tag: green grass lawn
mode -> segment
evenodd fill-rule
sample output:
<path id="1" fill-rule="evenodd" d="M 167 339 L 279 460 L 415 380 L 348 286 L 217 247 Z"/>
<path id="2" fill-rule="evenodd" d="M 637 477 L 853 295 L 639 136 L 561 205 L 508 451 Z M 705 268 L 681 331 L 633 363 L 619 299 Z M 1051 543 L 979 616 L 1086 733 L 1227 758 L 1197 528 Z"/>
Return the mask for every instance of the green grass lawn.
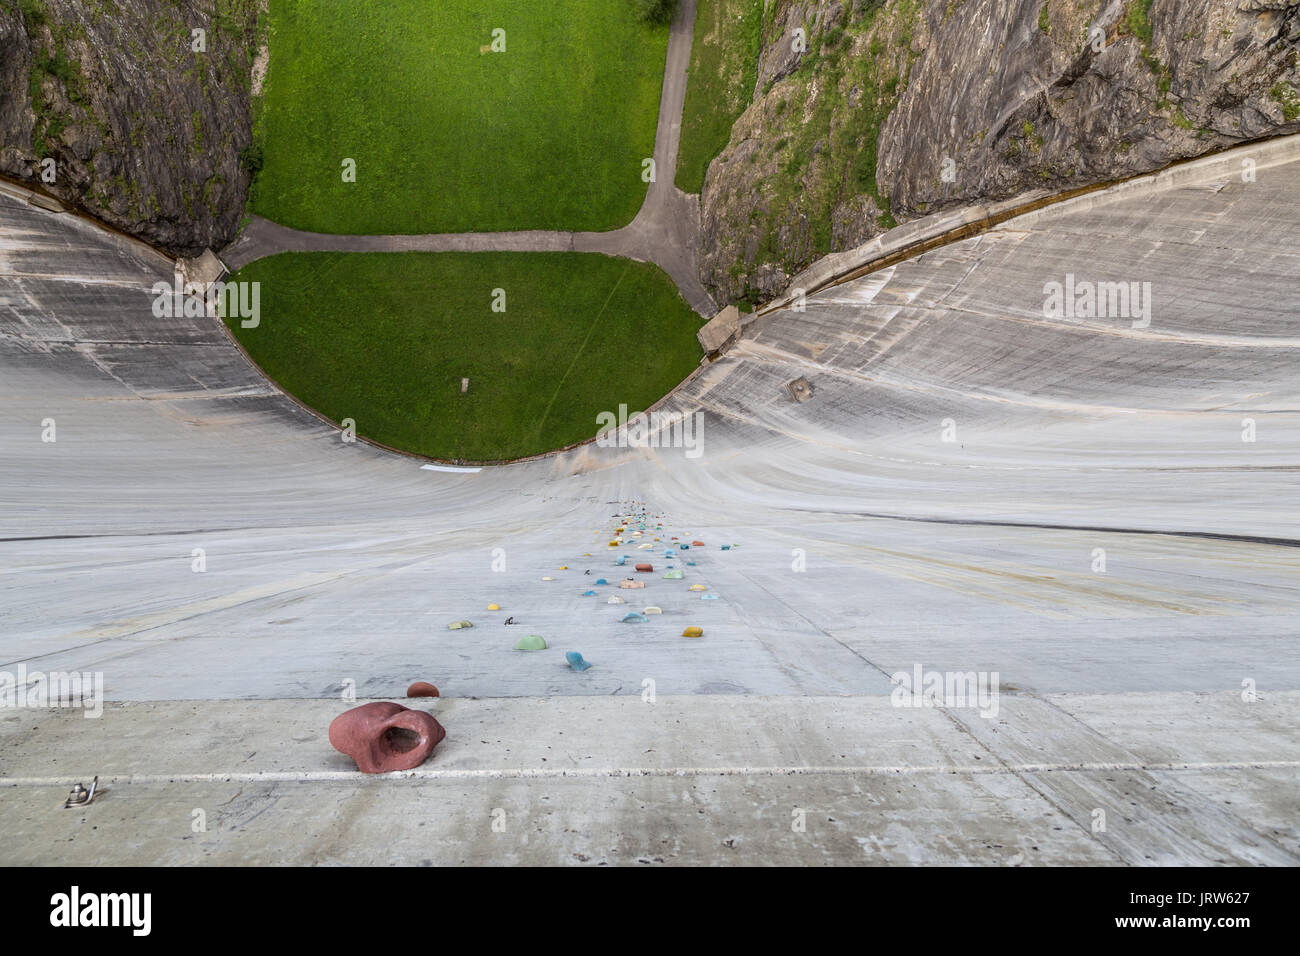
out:
<path id="1" fill-rule="evenodd" d="M 288 392 L 337 423 L 352 417 L 359 435 L 411 452 L 441 459 L 500 460 L 552 450 L 597 434 L 596 414 L 627 404 L 630 411 L 644 410 L 682 381 L 698 364 L 701 354 L 695 335 L 702 322 L 682 299 L 671 280 L 654 265 L 582 253 L 286 253 L 250 264 L 230 281 L 260 281 L 261 325 L 245 330 L 235 318 L 227 325 L 263 370 Z M 495 289 L 505 289 L 505 313 L 491 311 Z M 468 393 L 460 393 L 462 376 L 471 379 Z"/>
<path id="2" fill-rule="evenodd" d="M 270 68 L 257 126 L 264 164 L 254 188 L 253 211 L 283 225 L 320 232 L 370 234 L 517 230 L 608 230 L 630 223 L 645 198 L 641 160 L 652 156 L 668 37 L 667 27 L 640 25 L 624 0 L 271 0 Z M 487 52 L 495 28 L 505 29 L 506 52 Z M 343 159 L 356 160 L 356 183 L 342 182 Z"/>
<path id="3" fill-rule="evenodd" d="M 701 192 L 709 163 L 727 146 L 733 124 L 751 101 L 757 78 L 764 0 L 701 0 L 698 4 L 676 179 L 676 185 L 688 194 Z"/>

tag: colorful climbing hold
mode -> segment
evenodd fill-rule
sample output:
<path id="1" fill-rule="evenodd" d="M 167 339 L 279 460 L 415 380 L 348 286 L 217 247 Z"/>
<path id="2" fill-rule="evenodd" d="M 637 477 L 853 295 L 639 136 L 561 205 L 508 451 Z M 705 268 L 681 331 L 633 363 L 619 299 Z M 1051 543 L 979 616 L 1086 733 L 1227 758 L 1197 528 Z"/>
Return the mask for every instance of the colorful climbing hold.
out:
<path id="1" fill-rule="evenodd" d="M 487 610 L 491 611 L 495 611 L 500 610 L 500 606 L 494 603 L 488 605 Z"/>
<path id="2" fill-rule="evenodd" d="M 472 628 L 472 623 L 466 620 L 461 620 L 459 621 L 455 621 L 448 624 L 448 629 L 452 630 L 457 629 Z"/>
<path id="3" fill-rule="evenodd" d="M 648 615 L 658 615 L 663 613 L 661 608 L 654 606 L 643 608 L 643 614 Z"/>
<path id="4" fill-rule="evenodd" d="M 588 669 L 592 666 L 590 662 L 585 661 L 581 653 L 574 651 L 568 651 L 565 655 L 567 661 L 572 669 L 576 671 L 584 671 Z"/>
<path id="5" fill-rule="evenodd" d="M 675 580 L 684 578 L 684 572 L 679 569 L 671 570 L 664 574 L 664 578 Z"/>
<path id="6" fill-rule="evenodd" d="M 406 694 L 407 698 L 416 697 L 439 697 L 440 695 L 436 686 L 424 681 L 418 681 L 411 684 L 408 688 Z"/>
<path id="7" fill-rule="evenodd" d="M 702 637 L 703 633 L 702 627 L 691 626 L 684 629 L 682 636 L 684 637 L 695 638 Z"/>
<path id="8" fill-rule="evenodd" d="M 547 642 L 540 635 L 526 635 L 518 640 L 514 647 L 516 650 L 539 650 L 548 648 Z"/>
<path id="9" fill-rule="evenodd" d="M 702 584 L 694 584 L 688 587 L 690 591 L 703 591 L 707 590 L 707 586 Z"/>
<path id="10" fill-rule="evenodd" d="M 621 623 L 647 623 L 648 619 L 642 614 L 630 612 L 621 619 Z"/>

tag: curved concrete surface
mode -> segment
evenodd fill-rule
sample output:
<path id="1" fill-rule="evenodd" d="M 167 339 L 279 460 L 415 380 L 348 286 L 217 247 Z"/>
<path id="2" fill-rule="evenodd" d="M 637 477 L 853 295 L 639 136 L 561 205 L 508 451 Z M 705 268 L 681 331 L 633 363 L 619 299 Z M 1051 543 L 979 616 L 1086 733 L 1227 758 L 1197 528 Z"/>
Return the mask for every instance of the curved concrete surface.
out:
<path id="1" fill-rule="evenodd" d="M 43 809 L 75 774 L 114 777 L 113 827 L 119 860 L 495 862 L 766 862 L 785 852 L 791 862 L 1296 862 L 1300 603 L 1300 368 L 1300 162 L 1277 153 L 1250 183 L 1206 175 L 1095 195 L 1021 218 L 755 320 L 733 350 L 686 382 L 664 406 L 703 415 L 702 451 L 584 447 L 545 459 L 467 473 L 423 470 L 419 462 L 341 438 L 256 375 L 213 320 L 153 318 L 148 288 L 170 270 L 94 226 L 0 198 L 0 669 L 100 671 L 111 705 L 98 722 L 64 711 L 17 712 L 0 723 L 0 800 L 18 835 L 0 859 L 31 860 L 74 824 Z M 433 680 L 449 736 L 420 778 L 354 782 L 323 736 L 349 681 L 360 698 L 396 695 L 413 679 Z M 998 712 L 890 707 L 890 674 L 913 671 L 997 672 Z M 1151 320 L 1044 318 L 1045 282 L 1151 282 Z M 630 602 L 664 608 L 642 626 L 618 623 L 628 608 L 580 595 L 625 552 L 659 568 Z M 145 829 L 131 800 L 176 811 L 230 800 L 242 793 L 220 827 L 195 842 Z M 646 552 L 606 545 L 619 514 L 640 501 L 663 520 L 664 540 Z M 393 815 L 439 786 L 445 854 Z M 504 806 L 532 820 L 491 849 L 464 837 Z M 681 582 L 662 579 L 663 543 L 702 539 Z M 792 836 L 791 807 L 817 807 L 839 822 Z M 521 633 L 546 635 L 550 651 L 513 651 Z M 69 862 L 105 850 L 90 839 L 66 850 Z M 570 648 L 596 664 L 583 674 L 563 666 Z M 796 403 L 785 385 L 803 376 L 813 396 Z M 384 845 L 345 852 L 359 833 Z M 690 584 L 703 583 L 721 599 L 703 603 Z M 1111 809 L 1107 830 L 1094 829 L 1095 809 Z M 703 640 L 680 638 L 684 625 L 703 626 Z"/>

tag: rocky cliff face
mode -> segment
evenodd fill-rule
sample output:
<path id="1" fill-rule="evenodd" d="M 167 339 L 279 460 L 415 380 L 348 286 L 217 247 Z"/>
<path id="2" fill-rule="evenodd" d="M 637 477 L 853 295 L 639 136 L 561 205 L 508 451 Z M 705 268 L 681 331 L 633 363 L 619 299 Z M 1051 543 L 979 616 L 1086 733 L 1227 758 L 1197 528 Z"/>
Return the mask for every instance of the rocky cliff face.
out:
<path id="1" fill-rule="evenodd" d="M 754 102 L 736 124 L 729 145 L 710 167 L 702 197 L 703 277 L 719 301 L 755 300 L 781 291 L 794 273 L 827 252 L 853 247 L 895 223 L 952 206 L 1009 197 L 1037 188 L 1062 189 L 1136 174 L 1250 139 L 1300 130 L 1300 3 L 1281 0 L 767 0 L 764 44 Z M 807 32 L 806 50 L 800 51 L 796 29 Z"/>
<path id="2" fill-rule="evenodd" d="M 251 65 L 256 48 L 258 0 L 0 0 L 0 173 L 32 183 L 113 226 L 180 255 L 194 255 L 205 247 L 220 248 L 233 237 L 243 212 L 253 164 L 250 97 Z"/>

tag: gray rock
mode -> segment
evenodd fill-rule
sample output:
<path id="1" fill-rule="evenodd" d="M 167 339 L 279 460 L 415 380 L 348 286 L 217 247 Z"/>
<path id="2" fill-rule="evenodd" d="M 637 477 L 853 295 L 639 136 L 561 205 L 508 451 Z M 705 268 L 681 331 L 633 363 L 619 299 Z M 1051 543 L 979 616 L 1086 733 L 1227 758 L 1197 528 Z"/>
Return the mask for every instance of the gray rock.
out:
<path id="1" fill-rule="evenodd" d="M 9 4 L 0 5 L 0 173 L 42 188 L 80 210 L 177 255 L 192 255 L 228 244 L 245 208 L 251 175 L 240 162 L 241 152 L 252 143 L 250 96 L 251 58 L 256 40 L 254 3 L 220 3 L 224 16 L 216 17 L 217 0 L 116 0 L 111 5 L 70 0 L 42 0 L 23 13 Z M 206 30 L 206 53 L 191 50 L 191 30 Z M 41 181 L 41 160 L 55 159 L 56 182 Z"/>
<path id="2" fill-rule="evenodd" d="M 854 0 L 848 8 L 849 39 L 805 64 L 788 47 L 793 26 L 841 23 L 846 7 L 840 0 L 792 1 L 779 10 L 764 38 L 756 100 L 733 126 L 731 141 L 710 167 L 701 196 L 702 278 L 718 303 L 770 294 L 821 255 L 859 245 L 893 224 L 947 208 L 1003 199 L 1040 189 L 1060 190 L 1132 176 L 1244 141 L 1300 130 L 1300 3 L 1271 0 L 1154 0 L 1149 13 L 1150 39 L 1134 35 L 1124 0 L 943 0 Z M 1094 27 L 1105 40 L 1096 50 L 1088 40 Z M 870 161 L 873 123 L 876 149 L 873 178 Z"/>

